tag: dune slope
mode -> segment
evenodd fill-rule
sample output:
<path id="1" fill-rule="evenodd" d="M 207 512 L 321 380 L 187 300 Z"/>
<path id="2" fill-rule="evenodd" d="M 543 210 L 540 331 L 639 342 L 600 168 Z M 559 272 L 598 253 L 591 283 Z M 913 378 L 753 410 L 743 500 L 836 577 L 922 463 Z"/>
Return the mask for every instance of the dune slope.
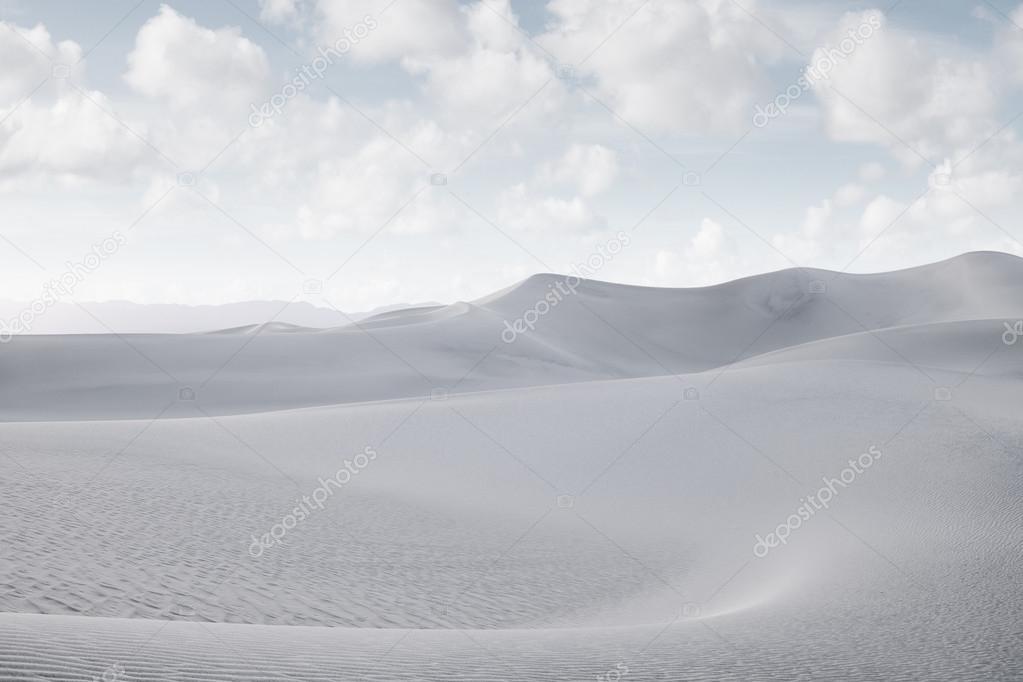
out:
<path id="1" fill-rule="evenodd" d="M 14 337 L 0 357 L 0 418 L 11 420 L 150 418 L 157 414 L 191 416 L 190 398 L 199 397 L 205 414 L 230 414 L 537 385 L 694 372 L 719 368 L 749 357 L 813 341 L 894 327 L 978 320 L 1015 320 L 1023 316 L 1023 260 L 1006 254 L 974 253 L 930 266 L 876 275 L 849 275 L 810 269 L 786 270 L 701 289 L 650 289 L 548 275 L 533 276 L 516 286 L 475 302 L 389 313 L 357 324 L 326 330 L 311 330 L 272 324 L 201 334 L 161 335 L 87 335 Z M 890 359 L 904 361 L 892 350 Z"/>
<path id="2" fill-rule="evenodd" d="M 1017 562 L 1023 547 L 1023 345 L 1002 339 L 1023 292 L 1021 261 L 994 254 L 974 254 L 925 268 L 868 277 L 792 270 L 699 290 L 660 290 L 585 281 L 513 344 L 500 341 L 501 327 L 562 279 L 542 276 L 472 304 L 388 314 L 361 329 L 236 331 L 220 334 L 132 337 L 154 361 L 193 380 L 233 349 L 235 359 L 187 400 L 179 399 L 177 385 L 115 337 L 18 338 L 4 357 L 0 547 L 0 679 L 369 680 L 627 679 L 636 680 L 1011 680 L 1023 677 L 1023 580 Z M 166 410 L 152 398 L 160 386 L 175 391 Z M 802 293 L 804 285 L 830 277 L 825 293 Z"/>

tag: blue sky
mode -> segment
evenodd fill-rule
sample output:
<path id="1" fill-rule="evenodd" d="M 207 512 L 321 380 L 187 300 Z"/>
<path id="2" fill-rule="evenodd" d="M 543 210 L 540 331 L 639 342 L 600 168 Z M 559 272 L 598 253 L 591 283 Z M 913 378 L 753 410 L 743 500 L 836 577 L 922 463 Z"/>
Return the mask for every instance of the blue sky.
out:
<path id="1" fill-rule="evenodd" d="M 304 282 L 320 279 L 329 302 L 352 311 L 397 302 L 470 300 L 542 270 L 574 271 L 604 280 L 663 286 L 697 286 L 794 265 L 863 272 L 912 266 L 980 248 L 1023 253 L 1017 220 L 1022 183 L 1017 115 L 1023 110 L 1023 10 L 1017 3 L 906 0 L 881 3 L 702 0 L 466 0 L 252 0 L 71 2 L 0 0 L 0 192 L 5 206 L 0 245 L 4 298 L 30 300 L 116 231 L 125 243 L 80 278 L 76 299 L 198 303 L 305 297 Z M 612 257 L 595 257 L 624 232 L 630 244 Z M 828 74 L 801 88 L 799 79 L 808 66 L 824 67 Z M 754 114 L 772 103 L 787 104 L 758 125 Z M 335 46 L 328 64 L 317 50 Z"/>

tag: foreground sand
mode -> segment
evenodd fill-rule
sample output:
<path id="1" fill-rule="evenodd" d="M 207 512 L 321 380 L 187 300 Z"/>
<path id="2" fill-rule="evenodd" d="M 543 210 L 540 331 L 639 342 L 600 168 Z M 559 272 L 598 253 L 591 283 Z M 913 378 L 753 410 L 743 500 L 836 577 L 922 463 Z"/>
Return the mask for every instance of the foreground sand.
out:
<path id="1" fill-rule="evenodd" d="M 114 337 L 18 338 L 2 362 L 12 421 L 0 425 L 5 511 L 0 520 L 0 679 L 343 679 L 926 680 L 1019 679 L 1023 674 L 1023 458 L 1023 345 L 1003 342 L 1004 323 L 1023 313 L 1023 264 L 994 254 L 975 254 L 946 264 L 834 285 L 828 291 L 861 325 L 797 288 L 812 274 L 790 272 L 688 293 L 587 284 L 578 301 L 539 319 L 534 335 L 501 344 L 501 321 L 522 313 L 522 287 L 470 306 L 387 317 L 364 329 L 135 337 L 172 374 L 209 369 L 202 343 L 239 353 L 190 400 L 176 399 L 180 386 L 125 346 L 118 371 Z M 272 530 L 367 447 L 372 453 L 283 534 Z M 788 519 L 829 481 L 832 499 L 796 524 Z M 758 541 L 787 523 L 785 542 L 758 553 Z M 376 344 L 354 367 L 332 354 Z M 871 453 L 871 464 L 838 484 L 850 461 Z M 586 303 L 607 319 L 582 335 Z M 162 391 L 173 395 L 170 407 L 140 416 Z M 48 365 L 38 358 L 62 344 L 67 352 Z M 334 363 L 308 365 L 311 348 Z M 869 298 L 882 282 L 890 296 Z"/>

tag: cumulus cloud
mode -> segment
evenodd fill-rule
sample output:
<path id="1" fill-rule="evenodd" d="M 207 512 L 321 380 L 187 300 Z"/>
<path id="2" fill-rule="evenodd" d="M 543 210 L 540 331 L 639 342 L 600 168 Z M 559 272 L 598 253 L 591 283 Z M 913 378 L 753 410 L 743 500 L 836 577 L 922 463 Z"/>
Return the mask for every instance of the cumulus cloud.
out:
<path id="1" fill-rule="evenodd" d="M 9 192 L 25 179 L 66 183 L 138 181 L 122 188 L 144 203 L 161 196 L 183 170 L 197 171 L 218 155 L 196 187 L 269 241 L 315 241 L 280 249 L 328 253 L 337 242 L 360 241 L 380 228 L 393 235 L 489 228 L 447 191 L 463 197 L 504 229 L 542 233 L 555 250 L 608 227 L 606 214 L 626 220 L 647 210 L 636 198 L 612 191 L 623 175 L 636 185 L 664 179 L 665 159 L 586 94 L 591 94 L 672 153 L 726 148 L 751 126 L 754 107 L 784 90 L 800 65 L 764 22 L 785 36 L 821 45 L 811 62 L 870 16 L 884 24 L 799 100 L 803 116 L 753 133 L 711 179 L 723 183 L 748 160 L 787 156 L 795 132 L 822 148 L 810 171 L 833 179 L 833 191 L 813 195 L 787 184 L 778 206 L 742 206 L 746 193 L 736 193 L 736 213 L 751 215 L 765 207 L 757 230 L 800 264 L 843 264 L 869 243 L 867 259 L 909 249 L 920 259 L 969 248 L 1014 248 L 990 221 L 1011 215 L 1023 192 L 1023 148 L 1011 126 L 991 136 L 1012 118 L 1009 95 L 1023 86 L 1023 35 L 1000 16 L 991 16 L 993 41 L 985 47 L 906 29 L 901 11 L 890 22 L 877 11 L 842 14 L 829 3 L 815 4 L 811 16 L 778 2 L 703 0 L 549 0 L 541 27 L 521 21 L 508 0 L 259 0 L 260 21 L 284 28 L 312 62 L 318 45 L 334 45 L 360 25 L 373 24 L 326 78 L 348 101 L 332 96 L 319 78 L 258 127 L 246 129 L 251 104 L 263 103 L 289 80 L 293 60 L 239 15 L 242 28 L 222 27 L 222 15 L 197 6 L 193 18 L 164 5 L 141 27 L 125 59 L 125 88 L 113 95 L 90 88 L 80 46 L 51 36 L 45 27 L 0 26 L 0 188 Z M 656 248 L 643 252 L 639 243 L 621 263 L 622 275 L 673 285 L 707 284 L 789 262 L 744 233 L 695 214 L 695 231 L 679 243 L 664 222 L 644 226 Z M 160 208 L 199 226 L 211 208 L 192 192 L 175 192 Z M 455 264 L 463 272 L 491 275 L 510 265 L 496 256 L 484 266 L 468 257 Z M 119 118 L 181 165 L 175 169 L 103 110 Z M 380 275 L 397 283 L 409 259 L 400 253 L 393 273 Z M 433 172 L 449 172 L 450 188 L 429 185 Z M 857 166 L 861 144 L 873 145 L 873 162 Z M 67 64 L 70 81 L 53 77 L 53 63 Z M 760 178 L 770 192 L 790 178 Z M 446 242 L 441 238 L 393 242 L 397 245 Z M 824 20 L 833 21 L 835 30 L 820 32 Z M 793 214 L 791 226 L 771 221 Z M 705 137 L 697 146 L 681 136 Z M 914 204 L 929 182 L 932 191 Z M 1023 8 L 1012 14 L 1023 25 Z"/>
<path id="2" fill-rule="evenodd" d="M 463 122 L 494 127 L 526 101 L 553 77 L 548 63 L 524 51 L 500 51 L 481 47 L 453 58 L 424 61 L 416 63 L 426 75 L 426 88 L 440 115 L 455 123 Z"/>
<path id="3" fill-rule="evenodd" d="M 580 196 L 563 197 L 546 194 L 525 183 L 519 183 L 507 189 L 500 194 L 498 201 L 498 220 L 502 226 L 519 231 L 571 232 L 582 231 L 594 231 L 608 227 L 605 218 L 597 214 L 586 200 Z"/>
<path id="4" fill-rule="evenodd" d="M 889 229 L 897 218 L 905 212 L 908 206 L 892 198 L 881 194 L 871 201 L 865 208 L 859 222 L 860 230 L 864 238 L 875 236 L 879 234 L 884 230 Z"/>
<path id="5" fill-rule="evenodd" d="M 168 5 L 162 5 L 157 15 L 146 22 L 137 35 L 134 48 L 128 55 L 128 69 L 124 76 L 129 85 L 146 96 L 164 101 L 180 110 L 222 111 L 225 107 L 233 111 L 244 111 L 264 94 L 268 84 L 269 67 L 266 55 L 262 48 L 243 36 L 238 28 L 210 29 L 199 25 L 195 20 L 180 14 Z"/>
<path id="6" fill-rule="evenodd" d="M 880 22 L 881 28 L 843 60 L 838 60 L 828 78 L 814 81 L 813 87 L 822 105 L 828 132 L 833 139 L 844 142 L 873 143 L 888 147 L 896 157 L 908 165 L 918 165 L 924 160 L 932 164 L 945 157 L 961 154 L 996 129 L 993 116 L 998 103 L 991 66 L 985 58 L 954 57 L 937 53 L 919 38 L 892 28 L 881 12 L 872 10 L 865 13 L 850 13 L 844 16 L 833 38 L 837 42 L 850 31 L 874 18 Z M 827 59 L 827 47 L 814 52 L 812 63 Z"/>
<path id="7" fill-rule="evenodd" d="M 81 47 L 73 41 L 54 41 L 45 26 L 39 24 L 29 30 L 11 23 L 0 21 L 0 63 L 4 64 L 0 72 L 0 109 L 13 106 L 33 92 L 38 92 L 37 88 L 53 76 L 55 66 L 60 65 L 64 70 L 64 76 L 79 77 L 83 69 L 80 61 L 82 57 Z"/>
<path id="8" fill-rule="evenodd" d="M 739 244 L 719 222 L 709 218 L 703 218 L 696 232 L 689 240 L 681 252 L 663 248 L 655 253 L 652 283 L 671 286 L 708 286 L 732 279 L 750 266 L 749 255 L 744 253 Z"/>
<path id="9" fill-rule="evenodd" d="M 822 108 L 827 134 L 838 142 L 871 143 L 886 149 L 914 177 L 925 176 L 910 198 L 897 198 L 875 188 L 866 190 L 887 176 L 885 165 L 875 162 L 862 165 L 858 172 L 860 183 L 848 183 L 822 204 L 808 208 L 806 221 L 799 229 L 776 236 L 775 245 L 803 258 L 849 257 L 869 245 L 870 252 L 864 256 L 881 265 L 897 262 L 894 255 L 914 244 L 919 258 L 940 258 L 957 251 L 979 248 L 1018 249 L 991 223 L 991 210 L 1012 205 L 1023 192 L 1023 177 L 1017 171 L 1023 152 L 1014 131 L 1002 128 L 999 117 L 1007 87 L 1004 63 L 1010 63 L 1017 31 L 998 28 L 993 48 L 949 50 L 932 37 L 894 28 L 878 10 L 845 14 L 827 40 L 833 44 L 859 26 L 874 20 L 881 27 L 843 59 L 835 60 L 830 75 L 812 84 Z M 821 47 L 813 53 L 812 64 L 826 58 L 828 47 Z"/>
<path id="10" fill-rule="evenodd" d="M 591 197 L 601 193 L 608 189 L 617 177 L 619 169 L 618 156 L 617 152 L 599 144 L 573 144 L 556 162 L 544 165 L 540 174 L 540 181 L 555 184 L 575 186 L 580 194 L 585 197 Z"/>
<path id="11" fill-rule="evenodd" d="M 796 262 L 842 268 L 855 256 L 859 268 L 880 270 L 901 266 L 909 254 L 916 263 L 932 261 L 970 250 L 999 250 L 1020 253 L 1023 245 L 991 221 L 992 211 L 999 208 L 1009 209 L 1023 190 L 1019 179 L 1002 171 L 992 171 L 960 177 L 951 172 L 952 164 L 947 160 L 929 173 L 930 190 L 908 199 L 896 197 L 884 192 L 868 192 L 858 185 L 843 185 L 830 197 L 807 208 L 802 223 L 795 229 L 774 235 L 772 242 L 777 249 Z M 856 187 L 856 202 L 845 201 L 850 187 Z"/>
<path id="12" fill-rule="evenodd" d="M 0 21 L 0 60 L 5 66 L 0 72 L 0 182 L 5 189 L 19 188 L 31 183 L 56 181 L 63 184 L 106 179 L 125 179 L 150 156 L 149 149 L 110 114 L 117 108 L 103 93 L 84 87 L 85 71 L 81 47 L 73 41 L 55 41 L 41 23 L 30 29 Z"/>
<path id="13" fill-rule="evenodd" d="M 113 106 L 103 94 L 96 91 L 80 93 L 69 89 L 51 102 L 39 103 L 28 101 L 12 112 L 0 125 L 0 179 L 20 176 L 37 179 L 54 178 L 61 181 L 76 181 L 109 178 L 121 179 L 130 175 L 134 169 L 153 155 L 144 144 L 104 111 Z"/>
<path id="14" fill-rule="evenodd" d="M 367 37 L 354 43 L 350 54 L 355 63 L 370 64 L 394 62 L 420 81 L 426 96 L 426 112 L 452 127 L 492 129 L 552 79 L 554 74 L 549 61 L 517 30 L 518 20 L 508 0 L 490 0 L 462 6 L 453 0 L 406 0 L 394 5 L 368 0 L 350 3 L 321 2 L 318 6 L 323 21 L 318 30 L 318 40 L 332 42 L 369 17 L 375 27 Z M 555 84 L 545 96 L 548 101 L 559 90 Z"/>
<path id="15" fill-rule="evenodd" d="M 156 15 L 144 23 L 137 33 L 133 48 L 127 55 L 127 69 L 122 76 L 136 94 L 133 98 L 137 110 L 144 112 L 150 122 L 149 142 L 180 166 L 177 171 L 202 169 L 246 126 L 254 106 L 259 106 L 269 98 L 271 83 L 269 61 L 262 47 L 243 35 L 238 27 L 209 28 L 163 4 Z"/>
<path id="16" fill-rule="evenodd" d="M 573 143 L 555 160 L 539 164 L 529 181 L 517 183 L 501 192 L 498 198 L 499 217 L 502 223 L 513 229 L 577 232 L 599 230 L 607 227 L 607 220 L 594 206 L 594 199 L 612 186 L 620 171 L 617 152 L 599 144 Z"/>
<path id="17" fill-rule="evenodd" d="M 554 18 L 550 31 L 539 39 L 563 62 L 576 66 L 583 79 L 593 79 L 595 94 L 633 125 L 655 132 L 696 133 L 742 130 L 747 124 L 756 98 L 767 86 L 765 65 L 779 56 L 779 42 L 735 3 L 706 0 L 679 2 L 672 0 L 551 0 L 547 7 Z M 765 13 L 752 2 L 746 2 L 747 10 Z"/>
<path id="18" fill-rule="evenodd" d="M 260 12 L 260 21 L 269 24 L 284 24 L 295 23 L 299 18 L 299 0 L 259 0 Z"/>
<path id="19" fill-rule="evenodd" d="M 950 193 L 936 192 L 915 201 L 904 201 L 881 194 L 866 206 L 857 225 L 860 248 L 870 246 L 859 264 L 871 263 L 870 270 L 904 266 L 907 253 L 911 253 L 915 262 L 927 262 L 965 251 L 990 249 L 1018 253 L 1023 252 L 1023 246 L 1010 236 L 991 225 L 968 205 Z M 955 245 L 951 251 L 948 245 Z"/>
<path id="20" fill-rule="evenodd" d="M 771 241 L 774 247 L 782 254 L 796 263 L 819 263 L 832 253 L 839 252 L 846 242 L 854 237 L 843 229 L 836 216 L 836 198 L 829 198 L 806 208 L 802 222 L 795 230 L 775 235 Z"/>
<path id="21" fill-rule="evenodd" d="M 1023 24 L 1023 4 L 1009 14 L 1009 21 L 1005 22 L 1003 18 L 997 16 L 991 20 L 998 22 L 995 38 L 995 51 L 996 59 L 1003 68 L 998 71 L 1007 77 L 1016 85 L 1023 84 L 1023 32 L 1020 28 Z"/>
<path id="22" fill-rule="evenodd" d="M 342 135 L 307 161 L 301 163 L 293 158 L 281 170 L 298 170 L 299 174 L 292 177 L 285 187 L 301 199 L 294 217 L 294 228 L 301 237 L 308 239 L 328 239 L 345 231 L 368 234 L 380 230 L 395 233 L 421 233 L 448 230 L 453 227 L 453 215 L 461 213 L 443 187 L 430 185 L 431 170 L 386 135 L 368 133 L 367 128 L 345 118 L 355 131 Z M 444 158 L 450 148 L 458 149 L 436 125 L 425 121 L 401 128 L 396 119 L 386 122 L 415 148 L 432 158 Z M 316 134 L 316 128 L 306 127 L 305 134 Z M 300 134 L 299 130 L 290 126 L 292 134 Z M 320 125 L 331 125 L 330 121 L 321 121 Z M 313 119 L 304 119 L 310 127 Z M 304 164 L 311 167 L 303 172 Z"/>
<path id="23" fill-rule="evenodd" d="M 317 20 L 314 32 L 321 44 L 332 44 L 370 16 L 378 25 L 371 40 L 360 41 L 351 51 L 354 60 L 371 63 L 398 61 L 412 67 L 424 59 L 431 59 L 460 52 L 466 43 L 465 17 L 456 0 L 404 0 L 393 4 L 388 0 L 352 0 L 348 2 L 337 2 L 333 0 L 320 0 L 314 8 Z"/>

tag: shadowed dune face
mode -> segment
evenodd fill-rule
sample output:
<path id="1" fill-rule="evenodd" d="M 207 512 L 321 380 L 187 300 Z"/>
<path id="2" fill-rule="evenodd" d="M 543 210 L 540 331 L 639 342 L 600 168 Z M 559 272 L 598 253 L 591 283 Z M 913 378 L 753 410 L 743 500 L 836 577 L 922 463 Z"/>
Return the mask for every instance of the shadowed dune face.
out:
<path id="1" fill-rule="evenodd" d="M 0 356 L 0 453 L 8 464 L 0 488 L 6 507 L 0 524 L 0 676 L 91 679 L 120 664 L 124 679 L 548 679 L 602 678 L 611 671 L 635 680 L 858 679 L 1018 679 L 1023 673 L 1019 626 L 1023 580 L 1016 566 L 1023 547 L 1023 339 L 1014 323 L 1023 316 L 1021 260 L 990 254 L 973 254 L 924 268 L 866 277 L 791 270 L 696 290 L 662 290 L 540 276 L 475 303 L 391 313 L 359 325 L 320 331 L 269 327 L 209 334 L 16 338 Z M 506 342 L 501 333 L 518 320 L 532 327 Z"/>

